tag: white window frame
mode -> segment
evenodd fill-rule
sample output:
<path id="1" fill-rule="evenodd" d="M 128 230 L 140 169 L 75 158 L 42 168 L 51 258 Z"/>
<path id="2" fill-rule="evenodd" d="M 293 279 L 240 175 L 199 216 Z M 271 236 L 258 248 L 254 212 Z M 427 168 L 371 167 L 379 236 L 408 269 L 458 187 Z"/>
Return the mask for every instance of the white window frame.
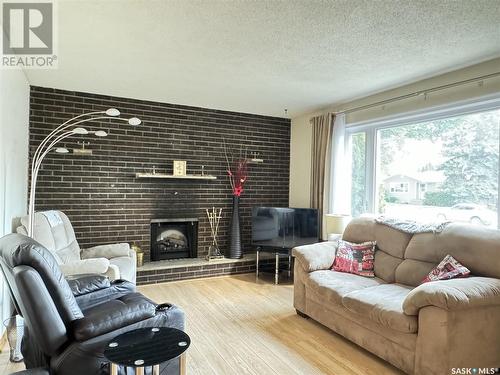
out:
<path id="1" fill-rule="evenodd" d="M 377 191 L 376 180 L 377 182 L 377 135 L 379 130 L 395 127 L 402 126 L 448 118 L 456 117 L 470 114 L 500 109 L 500 93 L 495 94 L 473 99 L 437 106 L 415 111 L 383 117 L 372 120 L 353 123 L 346 122 L 346 144 L 349 145 L 352 134 L 363 132 L 365 133 L 366 150 L 365 154 L 366 198 L 368 212 L 376 213 Z M 500 203 L 497 211 L 498 219 L 498 224 L 500 228 Z M 498 194 L 500 199 L 500 169 L 499 171 Z M 348 158 L 351 151 L 350 147 L 346 147 Z"/>

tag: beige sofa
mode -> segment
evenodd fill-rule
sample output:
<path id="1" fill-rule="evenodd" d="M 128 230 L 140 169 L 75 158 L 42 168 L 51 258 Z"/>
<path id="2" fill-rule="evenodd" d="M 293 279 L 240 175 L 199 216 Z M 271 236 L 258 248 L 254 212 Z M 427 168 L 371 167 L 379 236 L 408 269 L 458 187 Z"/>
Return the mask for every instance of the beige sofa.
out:
<path id="1" fill-rule="evenodd" d="M 500 367 L 500 231 L 467 224 L 450 224 L 440 233 L 407 234 L 375 222 L 373 218 L 357 218 L 350 223 L 344 232 L 343 239 L 353 242 L 378 241 L 375 256 L 375 278 L 368 278 L 329 270 L 334 260 L 336 247 L 334 241 L 294 248 L 293 253 L 295 257 L 294 306 L 299 314 L 309 316 L 409 374 L 443 375 L 450 374 L 453 368 L 476 367 Z M 420 285 L 421 281 L 448 253 L 472 270 L 473 277 L 431 282 Z"/>

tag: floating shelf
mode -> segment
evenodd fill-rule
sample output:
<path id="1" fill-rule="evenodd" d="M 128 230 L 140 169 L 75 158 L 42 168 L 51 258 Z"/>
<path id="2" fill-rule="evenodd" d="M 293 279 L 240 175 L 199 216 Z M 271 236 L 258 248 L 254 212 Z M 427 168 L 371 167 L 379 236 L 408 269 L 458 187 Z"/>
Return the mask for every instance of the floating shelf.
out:
<path id="1" fill-rule="evenodd" d="M 187 175 L 181 176 L 173 175 L 158 173 L 153 174 L 151 173 L 136 173 L 136 178 L 149 179 L 155 178 L 156 179 L 171 179 L 198 180 L 216 180 L 217 178 L 216 176 L 210 175 Z"/>
<path id="2" fill-rule="evenodd" d="M 248 160 L 247 158 L 247 163 L 250 164 L 260 164 L 264 163 L 264 160 L 259 158 L 249 158 Z"/>

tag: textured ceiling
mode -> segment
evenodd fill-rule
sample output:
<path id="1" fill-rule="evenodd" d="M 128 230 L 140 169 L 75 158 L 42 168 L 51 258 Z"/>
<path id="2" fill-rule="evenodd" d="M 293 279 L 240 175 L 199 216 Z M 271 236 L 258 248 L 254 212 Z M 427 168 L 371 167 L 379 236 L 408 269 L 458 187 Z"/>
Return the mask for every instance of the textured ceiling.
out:
<path id="1" fill-rule="evenodd" d="M 387 1 L 381 0 L 311 1 L 235 1 L 158 1 L 104 0 L 68 1 L 58 1 L 58 52 L 59 68 L 55 70 L 28 70 L 27 74 L 31 84 L 36 85 L 229 110 L 281 116 L 286 107 L 291 117 L 330 104 L 344 101 L 450 70 L 500 56 L 500 1 L 439 0 L 427 1 L 413 0 Z"/>

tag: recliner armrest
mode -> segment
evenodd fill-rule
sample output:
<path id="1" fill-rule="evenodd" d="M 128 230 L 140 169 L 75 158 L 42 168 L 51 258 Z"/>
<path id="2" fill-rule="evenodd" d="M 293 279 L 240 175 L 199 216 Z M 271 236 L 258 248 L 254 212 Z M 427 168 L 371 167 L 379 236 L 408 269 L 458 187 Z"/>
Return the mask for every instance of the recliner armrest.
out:
<path id="1" fill-rule="evenodd" d="M 112 244 L 100 245 L 85 249 L 81 250 L 81 255 L 82 259 L 97 258 L 103 257 L 109 259 L 116 257 L 126 256 L 130 256 L 130 245 L 127 243 L 118 243 L 116 244 Z"/>
<path id="2" fill-rule="evenodd" d="M 131 293 L 121 297 L 98 305 L 84 311 L 84 318 L 77 320 L 73 322 L 73 335 L 77 341 L 84 341 L 141 321 L 153 317 L 156 310 L 156 304 L 139 293 Z"/>
<path id="3" fill-rule="evenodd" d="M 92 275 L 83 275 L 80 277 L 72 277 L 66 278 L 74 296 L 79 296 L 97 291 L 106 288 L 110 288 L 111 284 L 109 280 L 106 276 L 98 275 L 90 274 Z"/>
<path id="4" fill-rule="evenodd" d="M 328 242 L 324 242 L 296 247 L 292 250 L 292 254 L 298 261 L 306 273 L 307 272 L 312 272 L 318 270 L 325 270 L 330 269 L 334 261 L 338 244 L 337 242 L 330 241 Z"/>
<path id="5" fill-rule="evenodd" d="M 470 277 L 468 278 L 460 278 L 428 282 L 420 285 L 412 290 L 406 297 L 403 303 L 403 310 L 406 315 L 417 315 L 420 309 L 427 306 L 435 306 L 447 310 L 458 310 L 482 306 L 500 305 L 500 279 L 481 277 Z"/>
<path id="6" fill-rule="evenodd" d="M 93 258 L 91 259 L 84 259 L 64 264 L 59 264 L 60 269 L 64 275 L 74 275 L 97 274 L 101 274 L 107 272 L 110 265 L 109 259 L 103 258 Z"/>

